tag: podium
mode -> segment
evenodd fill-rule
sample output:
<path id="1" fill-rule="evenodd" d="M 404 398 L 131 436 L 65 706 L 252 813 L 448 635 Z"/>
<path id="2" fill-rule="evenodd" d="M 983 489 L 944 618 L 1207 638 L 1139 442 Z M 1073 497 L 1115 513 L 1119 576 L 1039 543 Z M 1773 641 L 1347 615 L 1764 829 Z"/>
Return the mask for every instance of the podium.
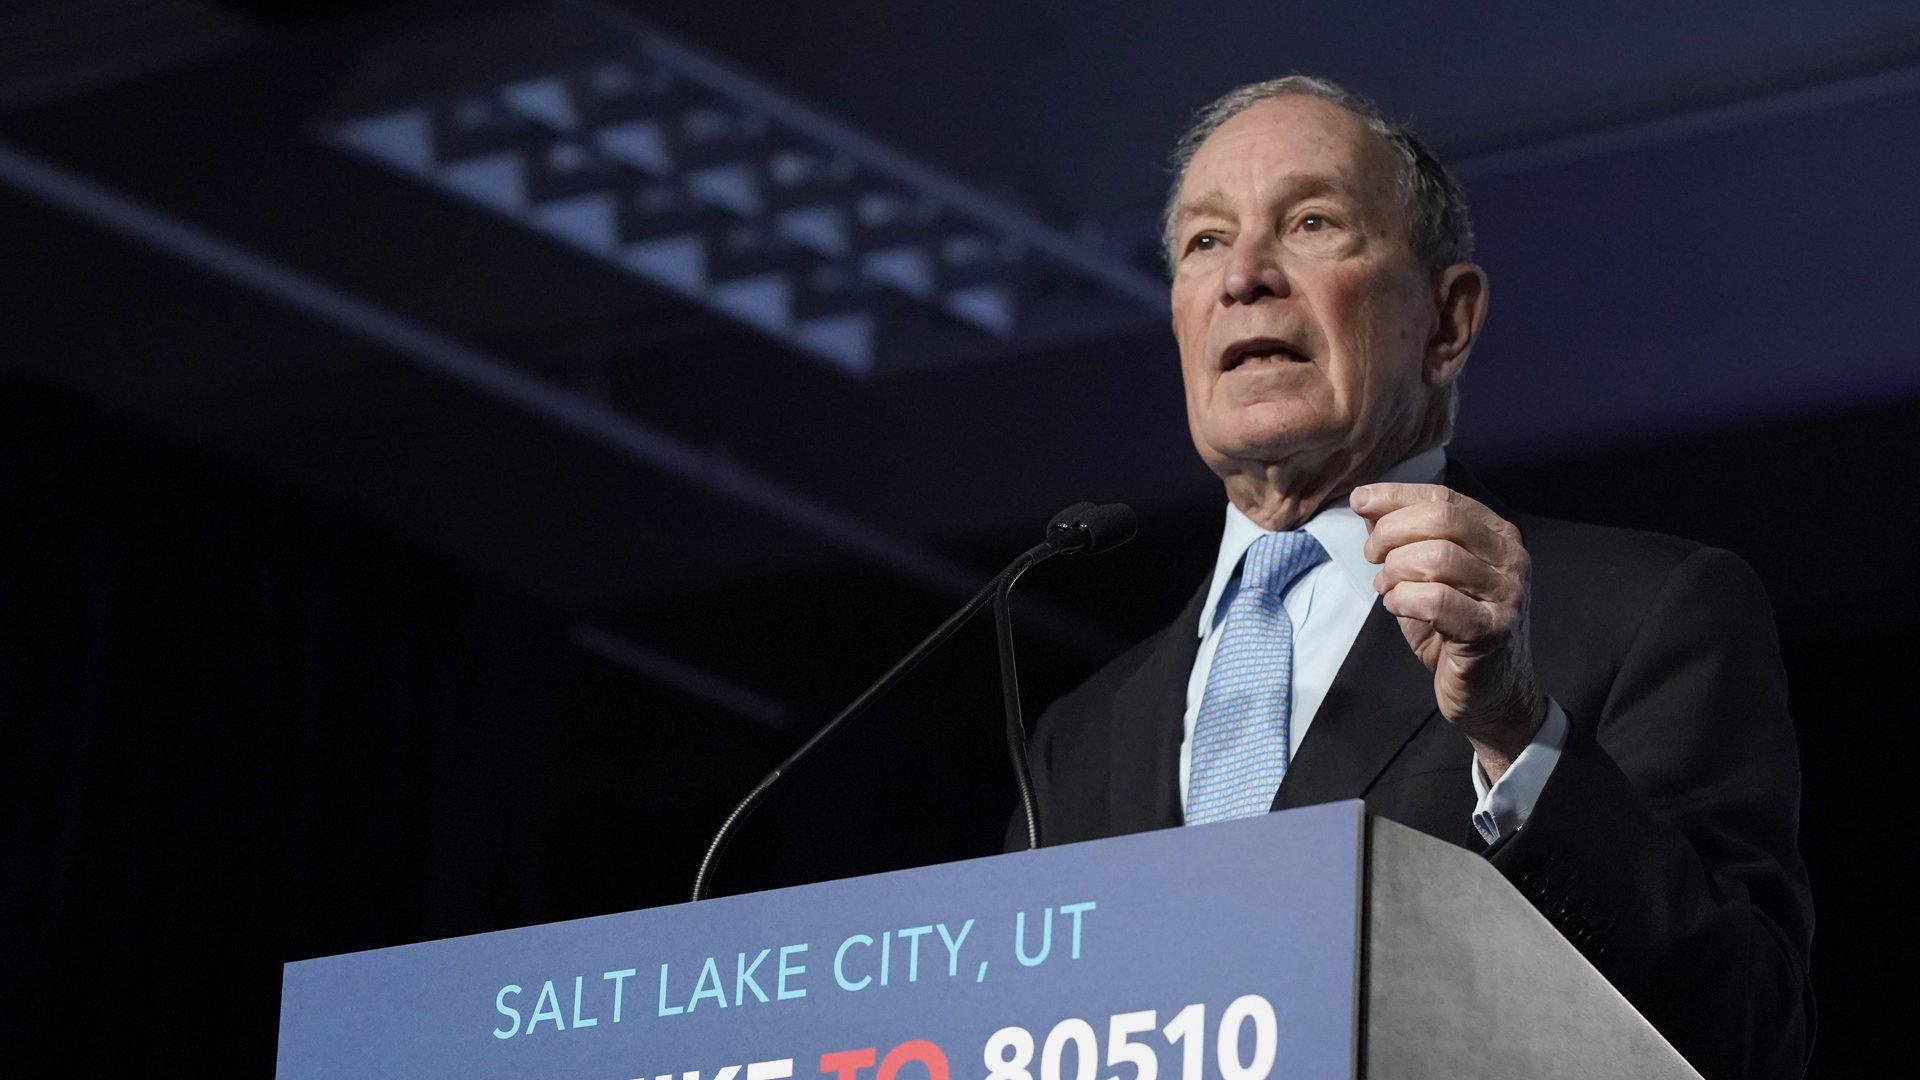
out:
<path id="1" fill-rule="evenodd" d="M 788 889 L 292 963 L 284 974 L 278 1076 L 285 1080 L 326 1077 L 599 1078 L 603 1080 L 1325 1080 L 1486 1077 L 1693 1077 L 1698 1075 L 1483 858 L 1366 813 L 1356 800 L 1194 828 L 1162 831 Z"/>

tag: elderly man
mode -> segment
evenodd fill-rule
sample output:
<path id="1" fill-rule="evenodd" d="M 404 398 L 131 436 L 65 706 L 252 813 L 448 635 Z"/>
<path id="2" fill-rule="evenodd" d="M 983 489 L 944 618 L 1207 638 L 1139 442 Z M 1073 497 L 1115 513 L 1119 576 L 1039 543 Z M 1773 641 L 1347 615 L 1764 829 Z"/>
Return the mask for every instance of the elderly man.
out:
<path id="1" fill-rule="evenodd" d="M 1707 1077 L 1799 1076 L 1812 1036 L 1806 965 L 1813 912 L 1796 840 L 1799 771 L 1770 611 L 1758 581 L 1734 556 L 1678 539 L 1530 517 L 1505 508 L 1446 456 L 1458 378 L 1488 309 L 1488 278 L 1471 260 L 1471 234 L 1458 186 L 1413 134 L 1337 86 L 1297 76 L 1235 90 L 1205 110 L 1182 143 L 1166 224 L 1173 311 L 1192 441 L 1227 489 L 1226 524 L 1214 570 L 1177 619 L 1053 706 L 1035 726 L 1032 755 L 1048 842 L 1065 842 L 1358 797 L 1374 812 L 1486 854 Z"/>

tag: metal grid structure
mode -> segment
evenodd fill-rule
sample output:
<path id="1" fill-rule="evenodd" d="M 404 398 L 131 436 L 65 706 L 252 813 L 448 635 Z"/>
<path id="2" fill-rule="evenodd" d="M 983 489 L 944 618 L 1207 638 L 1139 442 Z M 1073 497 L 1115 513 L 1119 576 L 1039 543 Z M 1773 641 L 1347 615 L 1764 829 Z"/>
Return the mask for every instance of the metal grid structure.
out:
<path id="1" fill-rule="evenodd" d="M 486 37 L 493 66 L 481 73 L 431 59 L 459 53 L 443 38 L 438 51 L 403 42 L 369 61 L 351 104 L 319 125 L 322 139 L 752 327 L 854 378 L 892 374 L 1134 329 L 1164 318 L 1165 286 L 1149 273 L 1097 254 L 1056 229 L 946 177 L 617 11 L 558 3 L 518 17 L 521 32 L 507 35 L 498 21 L 454 31 Z M 527 33 L 528 17 L 552 24 L 550 33 Z M 525 46 L 500 59 L 502 38 Z"/>

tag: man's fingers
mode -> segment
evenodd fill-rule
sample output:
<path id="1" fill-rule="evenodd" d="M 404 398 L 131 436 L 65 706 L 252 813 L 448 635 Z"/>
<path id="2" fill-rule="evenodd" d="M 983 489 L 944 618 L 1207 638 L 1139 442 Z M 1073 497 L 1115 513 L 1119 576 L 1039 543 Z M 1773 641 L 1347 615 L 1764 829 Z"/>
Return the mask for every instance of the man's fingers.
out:
<path id="1" fill-rule="evenodd" d="M 1375 578 L 1375 589 L 1383 593 L 1404 582 L 1431 582 L 1450 586 L 1477 600 L 1496 602 L 1511 599 L 1515 590 L 1512 578 L 1451 540 L 1429 539 L 1406 544 L 1390 551 Z"/>
<path id="2" fill-rule="evenodd" d="M 1364 557 L 1382 565 L 1373 582 L 1388 612 L 1402 619 L 1427 624 L 1441 639 L 1458 644 L 1496 647 L 1512 629 L 1524 624 L 1530 561 L 1515 528 L 1482 503 L 1438 485 L 1374 484 L 1355 489 L 1351 497 L 1355 510 L 1371 523 Z"/>
<path id="3" fill-rule="evenodd" d="M 1475 643 L 1487 639 L 1494 631 L 1494 616 L 1489 606 L 1473 599 L 1451 586 L 1435 582 L 1401 582 L 1383 594 L 1382 603 L 1388 612 L 1400 618 L 1417 620 L 1428 624 L 1443 638 L 1456 643 Z"/>
<path id="4" fill-rule="evenodd" d="M 1457 501 L 1436 501 L 1411 504 L 1389 512 L 1375 521 L 1363 550 L 1369 562 L 1383 562 L 1390 552 L 1401 546 L 1429 539 L 1450 540 L 1494 566 L 1509 562 L 1520 547 L 1516 530 L 1481 504 L 1463 496 Z"/>
<path id="5" fill-rule="evenodd" d="M 1382 516 L 1395 510 L 1420 503 L 1443 502 L 1465 497 L 1440 484 L 1374 483 L 1355 488 L 1349 495 L 1349 504 L 1356 513 L 1370 521 L 1375 521 Z"/>

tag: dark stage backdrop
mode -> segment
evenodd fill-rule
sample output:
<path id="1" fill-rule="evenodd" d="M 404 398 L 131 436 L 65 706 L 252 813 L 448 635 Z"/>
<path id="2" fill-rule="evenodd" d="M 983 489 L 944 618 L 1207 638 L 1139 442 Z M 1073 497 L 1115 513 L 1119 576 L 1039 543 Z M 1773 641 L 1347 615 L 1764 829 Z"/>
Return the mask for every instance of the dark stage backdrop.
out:
<path id="1" fill-rule="evenodd" d="M 283 960 L 665 901 L 668 889 L 620 892 L 642 866 L 680 873 L 712 809 L 685 794 L 702 782 L 683 762 L 754 760 L 753 746 L 730 755 L 728 734 L 621 679 L 617 691 L 544 620 L 361 524 L 257 485 L 198 455 L 155 442 L 52 392 L 14 384 L 0 398 L 0 706 L 6 738 L 0 796 L 6 931 L 4 1038 L 75 1075 L 189 1062 L 208 1075 L 270 1075 Z M 590 818 L 569 818 L 566 794 L 602 744 L 631 798 Z M 751 769 L 715 767 L 712 782 L 733 789 Z"/>
<path id="2" fill-rule="evenodd" d="M 56 1063 L 74 1076 L 187 1066 L 207 1075 L 267 1076 L 272 1070 L 280 963 L 291 959 L 672 902 L 683 897 L 700 847 L 728 804 L 838 702 L 937 621 L 943 601 L 902 602 L 856 567 L 824 567 L 810 579 L 659 597 L 655 619 L 713 638 L 756 618 L 819 677 L 781 689 L 803 723 L 780 733 L 729 718 L 572 648 L 562 614 L 533 609 L 336 507 L 273 486 L 194 449 L 170 444 L 58 391 L 15 382 L 0 386 L 0 888 L 5 924 L 3 1061 Z M 1916 506 L 1909 494 L 1918 406 L 1902 407 L 1487 476 L 1515 504 L 1566 516 L 1684 533 L 1746 553 L 1771 587 L 1779 611 L 1807 772 L 1805 839 L 1821 907 L 1815 961 L 1824 1014 L 1816 1076 L 1854 1076 L 1898 1027 L 1901 977 L 1883 941 L 1906 921 L 1887 882 L 1908 848 L 1890 753 L 1915 717 Z M 720 883 L 733 892 L 992 852 L 1013 799 L 1000 753 L 990 632 L 981 626 L 962 636 L 867 723 L 836 742 L 750 825 Z M 1105 564 L 1066 567 L 1034 588 L 1133 632 L 1143 632 L 1185 598 L 1212 542 L 1220 508 L 1209 502 L 1145 508 L 1142 541 Z M 1029 697 L 1038 704 L 1099 661 L 1035 643 L 1022 656 Z M 1024 546 L 1024 537 L 979 537 L 977 563 Z"/>

